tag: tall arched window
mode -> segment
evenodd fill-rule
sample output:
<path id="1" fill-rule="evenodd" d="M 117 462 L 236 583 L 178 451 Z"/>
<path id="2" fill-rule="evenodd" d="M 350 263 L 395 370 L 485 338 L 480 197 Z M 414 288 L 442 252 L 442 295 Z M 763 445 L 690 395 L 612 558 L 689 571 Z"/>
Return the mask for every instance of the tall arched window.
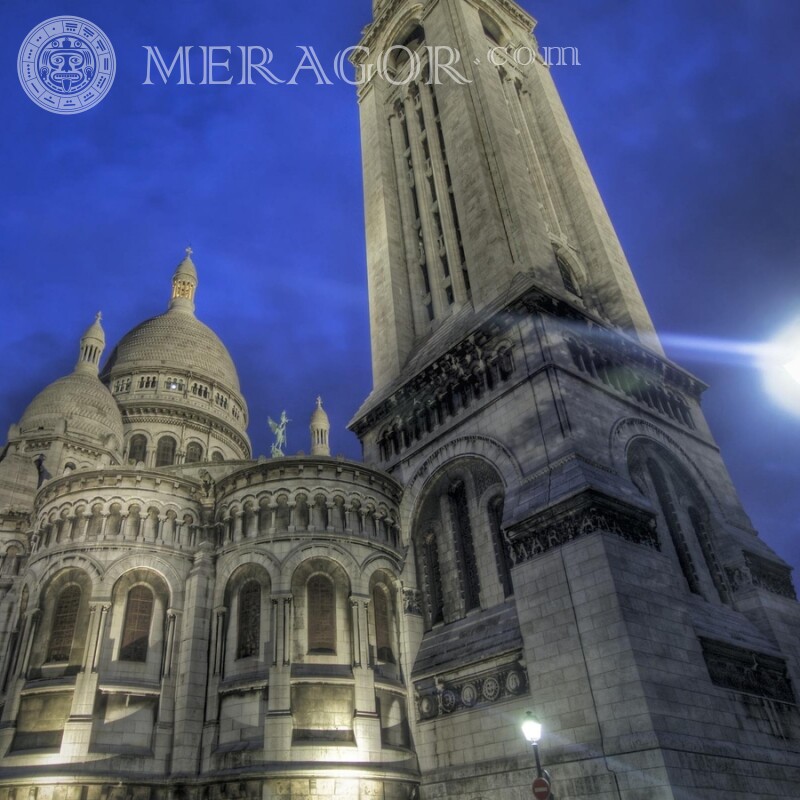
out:
<path id="1" fill-rule="evenodd" d="M 310 578 L 307 585 L 308 639 L 308 653 L 325 654 L 336 654 L 336 613 L 334 583 L 327 575 L 317 574 Z"/>
<path id="2" fill-rule="evenodd" d="M 665 474 L 657 462 L 653 459 L 648 459 L 647 464 L 660 506 L 683 573 L 691 592 L 702 595 L 698 575 L 688 547 L 673 498 Z"/>
<path id="3" fill-rule="evenodd" d="M 141 434 L 136 434 L 131 438 L 129 446 L 129 462 L 134 464 L 146 461 L 147 449 L 147 440 L 145 436 Z"/>
<path id="4" fill-rule="evenodd" d="M 428 628 L 444 620 L 444 598 L 439 559 L 437 538 L 435 529 L 428 532 L 422 541 L 421 556 L 423 581 L 426 589 L 426 601 L 428 621 Z"/>
<path id="5" fill-rule="evenodd" d="M 466 493 L 464 482 L 459 480 L 452 485 L 449 492 L 450 511 L 456 549 L 461 569 L 460 573 L 465 612 L 480 607 L 480 581 L 478 572 Z"/>
<path id="6" fill-rule="evenodd" d="M 261 585 L 255 580 L 250 580 L 243 584 L 239 592 L 238 605 L 238 614 L 237 659 L 245 658 L 258 655 L 260 640 L 261 601 Z"/>
<path id="7" fill-rule="evenodd" d="M 196 442 L 191 442 L 187 447 L 185 463 L 200 463 L 203 459 L 203 446 Z"/>
<path id="8" fill-rule="evenodd" d="M 73 584 L 62 590 L 57 599 L 55 606 L 53 620 L 45 663 L 69 662 L 81 600 L 81 591 L 79 587 Z"/>
<path id="9" fill-rule="evenodd" d="M 579 297 L 581 296 L 577 282 L 575 279 L 573 270 L 564 257 L 560 254 L 556 254 L 556 259 L 560 274 L 565 288 L 571 293 Z"/>
<path id="10" fill-rule="evenodd" d="M 152 592 L 148 587 L 141 585 L 136 585 L 128 592 L 125 617 L 120 648 L 119 659 L 125 661 L 146 662 L 149 642 L 149 637 L 154 605 L 154 597 Z"/>
<path id="11" fill-rule="evenodd" d="M 389 603 L 386 591 L 382 586 L 376 586 L 373 590 L 373 608 L 375 627 L 376 653 L 378 660 L 390 663 L 395 663 L 391 640 L 391 621 Z"/>
<path id="12" fill-rule="evenodd" d="M 176 446 L 176 440 L 170 436 L 162 436 L 158 441 L 156 453 L 156 467 L 167 466 L 174 464 L 175 460 Z"/>

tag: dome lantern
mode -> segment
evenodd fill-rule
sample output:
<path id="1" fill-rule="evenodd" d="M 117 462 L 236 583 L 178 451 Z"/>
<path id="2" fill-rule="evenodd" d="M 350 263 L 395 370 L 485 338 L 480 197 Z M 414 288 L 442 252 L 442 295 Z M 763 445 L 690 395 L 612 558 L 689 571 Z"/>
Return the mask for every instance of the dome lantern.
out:
<path id="1" fill-rule="evenodd" d="M 316 408 L 312 414 L 310 422 L 311 444 L 311 455 L 316 456 L 330 456 L 329 436 L 330 424 L 328 416 L 322 406 L 322 400 L 319 395 L 316 400 Z"/>
<path id="2" fill-rule="evenodd" d="M 176 269 L 172 279 L 172 293 L 169 305 L 169 310 L 179 310 L 193 313 L 195 308 L 194 298 L 198 280 L 197 272 L 191 257 L 193 252 L 192 247 L 186 247 L 186 255 Z"/>
<path id="3" fill-rule="evenodd" d="M 75 368 L 75 372 L 97 375 L 99 370 L 99 364 L 105 345 L 105 337 L 101 322 L 102 316 L 101 312 L 97 312 L 94 322 L 89 326 L 81 337 L 80 344 L 79 358 Z"/>

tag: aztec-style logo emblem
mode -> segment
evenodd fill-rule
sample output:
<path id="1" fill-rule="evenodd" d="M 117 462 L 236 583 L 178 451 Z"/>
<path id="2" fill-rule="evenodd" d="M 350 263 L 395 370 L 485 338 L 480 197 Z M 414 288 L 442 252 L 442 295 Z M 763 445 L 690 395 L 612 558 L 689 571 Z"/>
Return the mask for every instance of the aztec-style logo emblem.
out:
<path id="1" fill-rule="evenodd" d="M 83 112 L 99 103 L 111 88 L 115 73 L 115 55 L 109 39 L 99 27 L 84 19 L 73 16 L 59 16 L 44 21 L 30 32 L 20 48 L 18 59 L 18 73 L 23 89 L 36 104 L 49 111 L 61 114 L 71 114 Z"/>

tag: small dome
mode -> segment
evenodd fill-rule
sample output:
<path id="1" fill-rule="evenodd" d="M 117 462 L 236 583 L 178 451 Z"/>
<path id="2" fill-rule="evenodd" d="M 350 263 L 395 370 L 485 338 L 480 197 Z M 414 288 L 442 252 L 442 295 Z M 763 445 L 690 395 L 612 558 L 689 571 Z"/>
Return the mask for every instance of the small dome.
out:
<path id="1" fill-rule="evenodd" d="M 172 280 L 180 279 L 179 278 L 191 280 L 196 285 L 198 281 L 198 276 L 196 268 L 191 258 L 192 252 L 192 248 L 188 247 L 186 249 L 186 255 L 177 267 Z"/>
<path id="2" fill-rule="evenodd" d="M 322 400 L 319 396 L 316 401 L 316 406 L 311 416 L 310 423 L 313 426 L 330 426 L 328 415 L 322 406 Z"/>
<path id="3" fill-rule="evenodd" d="M 110 375 L 126 371 L 168 368 L 194 373 L 220 382 L 239 394 L 240 389 L 238 375 L 229 353 L 221 341 L 213 331 L 191 314 L 172 309 L 166 313 L 143 322 L 125 335 L 111 354 L 102 372 L 102 377 L 107 380 Z"/>
<path id="4" fill-rule="evenodd" d="M 52 383 L 39 393 L 26 408 L 19 425 L 21 435 L 38 430 L 58 431 L 65 422 L 67 434 L 77 434 L 82 438 L 90 440 L 94 445 L 117 450 L 123 442 L 123 425 L 121 413 L 111 394 L 95 375 L 75 372 Z M 113 443 L 108 441 L 108 436 L 116 437 Z"/>
<path id="5" fill-rule="evenodd" d="M 312 414 L 310 422 L 311 444 L 311 454 L 319 456 L 330 456 L 329 436 L 330 424 L 328 416 L 322 406 L 322 399 L 318 396 L 316 400 L 316 406 Z"/>

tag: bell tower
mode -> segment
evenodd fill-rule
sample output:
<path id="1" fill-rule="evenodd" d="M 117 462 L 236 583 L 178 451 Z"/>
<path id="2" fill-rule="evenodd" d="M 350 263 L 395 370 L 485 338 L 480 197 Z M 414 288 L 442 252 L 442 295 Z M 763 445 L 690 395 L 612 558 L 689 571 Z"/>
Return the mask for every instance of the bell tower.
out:
<path id="1" fill-rule="evenodd" d="M 516 277 L 525 276 L 541 288 L 657 347 L 652 324 L 552 81 L 548 68 L 539 57 L 526 66 L 517 65 L 514 51 L 536 52 L 532 18 L 513 4 L 489 0 L 479 3 L 377 4 L 375 21 L 366 31 L 358 64 L 371 80 L 362 87 L 360 97 L 375 390 L 396 379 L 411 353 L 465 309 L 480 311 L 504 294 Z"/>
<path id="2" fill-rule="evenodd" d="M 414 732 L 423 795 L 485 796 L 485 775 L 496 775 L 491 790 L 528 792 L 531 762 L 514 723 L 533 710 L 553 734 L 542 746 L 545 761 L 558 766 L 557 796 L 626 798 L 631 774 L 665 797 L 701 796 L 710 770 L 740 772 L 740 766 L 708 765 L 727 753 L 744 760 L 736 725 L 763 756 L 756 769 L 775 797 L 791 797 L 800 772 L 798 700 L 800 613 L 788 566 L 757 537 L 737 495 L 700 408 L 705 384 L 665 357 L 628 264 L 534 37 L 534 19 L 509 0 L 378 1 L 354 60 L 365 79 L 359 87 L 374 388 L 351 423 L 369 464 L 385 469 L 405 487 L 400 516 L 409 554 L 402 584 L 420 601 L 407 615 L 409 688 L 417 702 Z M 783 736 L 783 770 L 771 772 L 769 750 Z M 787 710 L 782 722 L 764 722 L 776 702 Z M 514 52 L 535 54 L 520 66 Z"/>

